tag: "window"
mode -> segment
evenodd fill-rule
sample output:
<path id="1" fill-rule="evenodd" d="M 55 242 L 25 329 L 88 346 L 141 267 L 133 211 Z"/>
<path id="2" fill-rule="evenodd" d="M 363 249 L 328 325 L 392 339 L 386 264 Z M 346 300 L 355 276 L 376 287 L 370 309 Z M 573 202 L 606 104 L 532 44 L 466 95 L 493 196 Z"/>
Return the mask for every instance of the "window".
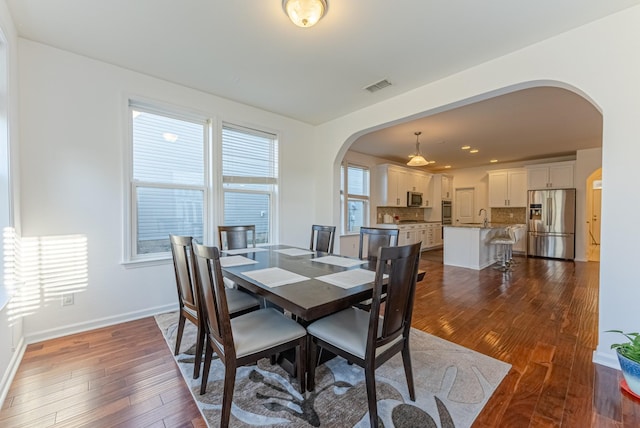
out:
<path id="1" fill-rule="evenodd" d="M 276 136 L 268 133 L 251 129 L 223 123 L 222 134 L 223 217 L 223 225 L 256 225 L 256 243 L 272 243 L 275 220 L 274 216 L 276 201 L 278 178 L 278 148 Z"/>
<path id="2" fill-rule="evenodd" d="M 368 225 L 369 211 L 369 168 L 346 163 L 341 166 L 341 203 L 342 223 L 343 233 L 347 234 L 352 233 L 358 233 L 360 228 Z M 345 188 L 347 189 L 346 196 L 346 205 L 345 202 Z"/>
<path id="3" fill-rule="evenodd" d="M 169 233 L 192 236 L 202 243 L 206 232 L 205 226 L 208 174 L 206 159 L 208 135 L 208 120 L 172 112 L 162 111 L 146 105 L 130 102 L 131 136 L 130 207 L 130 248 L 127 260 L 141 260 L 166 256 L 170 253 Z"/>

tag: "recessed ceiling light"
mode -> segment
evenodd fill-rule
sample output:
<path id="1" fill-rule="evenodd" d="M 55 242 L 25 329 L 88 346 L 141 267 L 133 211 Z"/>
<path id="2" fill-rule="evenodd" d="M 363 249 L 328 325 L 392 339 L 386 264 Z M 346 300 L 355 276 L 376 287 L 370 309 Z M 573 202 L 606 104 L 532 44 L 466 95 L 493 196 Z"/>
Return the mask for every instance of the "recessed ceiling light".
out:
<path id="1" fill-rule="evenodd" d="M 464 150 L 468 150 L 472 147 L 468 145 L 464 145 L 466 146 L 462 146 L 461 149 Z"/>
<path id="2" fill-rule="evenodd" d="M 469 151 L 469 153 L 473 153 L 474 154 L 479 152 L 479 150 L 477 149 L 473 149 Z"/>
<path id="3" fill-rule="evenodd" d="M 491 158 L 490 163 L 496 163 L 499 161 L 496 159 L 492 159 Z"/>
<path id="4" fill-rule="evenodd" d="M 444 166 L 445 169 L 447 169 L 451 168 L 451 165 L 448 165 Z"/>

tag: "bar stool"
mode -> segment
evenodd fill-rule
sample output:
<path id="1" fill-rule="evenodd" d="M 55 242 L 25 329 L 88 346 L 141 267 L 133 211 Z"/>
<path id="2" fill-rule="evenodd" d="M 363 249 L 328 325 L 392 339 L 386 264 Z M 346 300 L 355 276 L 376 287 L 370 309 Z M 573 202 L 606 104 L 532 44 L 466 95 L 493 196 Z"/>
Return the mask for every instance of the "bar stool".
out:
<path id="1" fill-rule="evenodd" d="M 509 263 L 511 259 L 512 252 L 512 248 L 516 241 L 515 239 L 514 228 L 509 226 L 505 228 L 505 233 L 498 235 L 491 239 L 490 245 L 495 245 L 497 249 L 497 253 L 501 252 L 501 256 L 499 260 L 500 264 L 494 267 L 504 272 L 511 270 Z"/>
<path id="2" fill-rule="evenodd" d="M 521 224 L 513 226 L 512 227 L 514 239 L 514 246 L 519 242 L 525 237 L 526 233 L 526 226 Z M 513 257 L 513 251 L 511 251 L 510 258 L 507 265 L 512 266 L 519 264 Z M 525 258 L 526 256 L 526 249 L 525 251 Z"/>

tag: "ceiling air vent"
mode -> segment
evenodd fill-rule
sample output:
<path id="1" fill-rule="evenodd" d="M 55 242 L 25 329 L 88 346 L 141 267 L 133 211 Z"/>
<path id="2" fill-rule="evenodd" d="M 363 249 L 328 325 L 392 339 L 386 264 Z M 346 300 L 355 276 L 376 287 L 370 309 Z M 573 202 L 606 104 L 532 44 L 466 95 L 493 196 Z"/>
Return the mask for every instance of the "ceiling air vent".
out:
<path id="1" fill-rule="evenodd" d="M 373 93 L 377 91 L 385 88 L 392 85 L 391 84 L 388 80 L 387 80 L 385 79 L 363 88 L 370 92 Z"/>

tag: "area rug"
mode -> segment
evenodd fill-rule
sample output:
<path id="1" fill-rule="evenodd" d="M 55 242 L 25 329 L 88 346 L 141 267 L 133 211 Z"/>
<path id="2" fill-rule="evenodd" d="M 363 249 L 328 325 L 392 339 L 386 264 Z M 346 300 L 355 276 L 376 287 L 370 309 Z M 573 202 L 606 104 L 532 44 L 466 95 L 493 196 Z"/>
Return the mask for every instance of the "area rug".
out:
<path id="1" fill-rule="evenodd" d="M 412 328 L 410 341 L 416 398 L 414 403 L 409 398 L 401 356 L 397 355 L 376 370 L 376 384 L 380 427 L 470 427 L 510 368 L 508 364 Z M 353 427 L 357 428 L 369 426 L 369 422 L 364 374 L 362 369 L 338 357 L 317 368 L 315 391 L 303 395 L 298 392 L 296 379 L 291 377 L 278 365 L 271 365 L 268 359 L 261 360 L 257 365 L 239 368 L 236 379 L 230 427 Z M 212 362 L 206 395 L 199 395 L 200 379 L 192 380 L 196 330 L 192 324 L 187 321 L 179 355 L 175 358 L 210 428 L 219 426 L 224 371 L 222 363 L 217 359 Z M 156 316 L 156 320 L 173 353 L 178 316 L 176 312 Z"/>

